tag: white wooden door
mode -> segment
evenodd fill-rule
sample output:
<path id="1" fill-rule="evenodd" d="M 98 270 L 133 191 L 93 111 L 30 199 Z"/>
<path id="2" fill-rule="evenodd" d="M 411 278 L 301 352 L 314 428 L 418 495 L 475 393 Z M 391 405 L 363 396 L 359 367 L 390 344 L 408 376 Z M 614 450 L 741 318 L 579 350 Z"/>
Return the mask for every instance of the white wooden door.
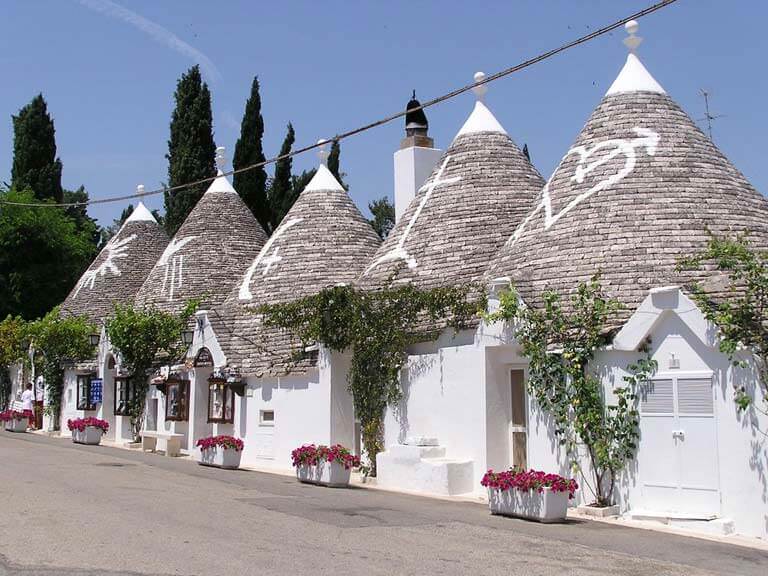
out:
<path id="1" fill-rule="evenodd" d="M 654 379 L 641 396 L 640 445 L 638 453 L 638 469 L 642 486 L 643 502 L 635 507 L 653 512 L 674 514 L 691 518 L 710 518 L 718 515 L 720 508 L 717 456 L 717 445 L 712 382 L 712 377 L 676 376 Z"/>

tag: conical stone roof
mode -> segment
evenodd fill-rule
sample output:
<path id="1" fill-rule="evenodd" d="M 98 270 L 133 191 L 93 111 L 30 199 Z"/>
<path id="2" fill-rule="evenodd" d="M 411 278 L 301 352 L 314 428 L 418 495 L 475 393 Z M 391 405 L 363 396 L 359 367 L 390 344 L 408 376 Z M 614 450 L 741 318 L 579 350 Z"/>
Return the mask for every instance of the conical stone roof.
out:
<path id="1" fill-rule="evenodd" d="M 279 373 L 284 370 L 284 362 L 291 352 L 294 343 L 285 331 L 264 329 L 258 316 L 248 310 L 263 304 L 287 302 L 317 293 L 323 288 L 343 283 L 351 283 L 357 278 L 380 245 L 379 237 L 326 166 L 321 164 L 315 175 L 259 253 L 247 262 L 248 268 L 234 287 L 222 308 L 211 315 L 211 320 L 229 365 L 237 367 L 245 374 Z"/>
<path id="2" fill-rule="evenodd" d="M 202 307 L 210 308 L 221 304 L 232 287 L 267 240 L 265 232 L 219 168 L 219 174 L 188 216 L 154 266 L 137 295 L 136 302 L 138 306 L 152 306 L 168 312 L 178 313 L 188 300 L 194 298 L 203 298 Z"/>
<path id="3" fill-rule="evenodd" d="M 480 279 L 494 256 L 531 208 L 544 183 L 543 179 L 482 101 L 478 100 L 473 111 L 418 193 L 359 279 L 362 288 L 379 288 L 390 281 L 410 281 L 423 288 L 466 283 Z M 484 85 L 476 88 L 479 97 L 485 92 Z"/>
<path id="4" fill-rule="evenodd" d="M 85 315 L 95 322 L 102 320 L 110 314 L 115 303 L 125 304 L 132 302 L 154 264 L 168 243 L 168 236 L 143 203 L 140 202 L 116 234 L 111 238 L 75 286 L 62 304 L 62 312 L 66 314 Z"/>
<path id="5" fill-rule="evenodd" d="M 684 283 L 697 278 L 674 272 L 678 259 L 704 247 L 708 238 L 707 229 L 719 234 L 751 230 L 751 239 L 759 246 L 768 246 L 768 203 L 649 74 L 635 54 L 629 54 L 626 65 L 550 178 L 536 205 L 502 249 L 489 270 L 488 279 L 510 277 L 527 304 L 539 305 L 543 290 L 554 289 L 564 295 L 599 271 L 608 294 L 622 301 L 627 307 L 616 320 L 619 324 L 628 318 L 652 288 Z"/>

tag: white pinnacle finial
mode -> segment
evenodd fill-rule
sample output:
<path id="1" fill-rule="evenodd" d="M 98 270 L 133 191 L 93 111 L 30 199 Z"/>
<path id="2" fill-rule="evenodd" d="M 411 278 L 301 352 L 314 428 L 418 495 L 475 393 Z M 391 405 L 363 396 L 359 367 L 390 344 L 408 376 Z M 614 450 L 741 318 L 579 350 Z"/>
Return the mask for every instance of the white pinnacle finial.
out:
<path id="1" fill-rule="evenodd" d="M 471 89 L 476 96 L 477 100 L 482 101 L 484 100 L 484 97 L 488 90 L 486 83 L 481 85 L 475 86 Z M 474 74 L 474 82 L 476 83 L 481 81 L 486 78 L 485 72 L 479 71 Z"/>
<path id="2" fill-rule="evenodd" d="M 323 139 L 319 139 L 317 143 L 319 146 L 317 155 L 322 165 L 327 166 L 327 161 L 329 154 L 326 149 L 327 140 Z"/>
<path id="3" fill-rule="evenodd" d="M 223 173 L 226 165 L 226 158 L 225 154 L 226 148 L 222 146 L 216 147 L 216 156 L 215 158 L 217 167 L 219 172 Z"/>
<path id="4" fill-rule="evenodd" d="M 143 184 L 139 184 L 136 189 L 137 195 L 142 196 L 145 194 L 145 187 Z"/>
<path id="5" fill-rule="evenodd" d="M 625 25 L 625 29 L 629 36 L 622 41 L 632 54 L 633 54 L 642 42 L 643 38 L 641 37 L 635 35 L 639 29 L 639 23 L 635 20 L 629 20 Z"/>

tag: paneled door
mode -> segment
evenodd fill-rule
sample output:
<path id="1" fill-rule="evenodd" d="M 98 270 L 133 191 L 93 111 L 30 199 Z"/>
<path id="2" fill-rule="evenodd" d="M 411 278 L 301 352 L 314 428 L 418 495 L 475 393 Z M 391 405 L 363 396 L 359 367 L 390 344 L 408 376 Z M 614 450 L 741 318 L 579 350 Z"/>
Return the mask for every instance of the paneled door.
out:
<path id="1" fill-rule="evenodd" d="M 719 515 L 720 507 L 717 454 L 717 443 L 713 393 L 711 377 L 688 377 L 676 375 L 668 378 L 657 378 L 641 393 L 640 440 L 638 454 L 638 471 L 641 481 L 643 502 L 632 506 L 653 512 L 675 514 L 688 518 L 711 518 Z"/>

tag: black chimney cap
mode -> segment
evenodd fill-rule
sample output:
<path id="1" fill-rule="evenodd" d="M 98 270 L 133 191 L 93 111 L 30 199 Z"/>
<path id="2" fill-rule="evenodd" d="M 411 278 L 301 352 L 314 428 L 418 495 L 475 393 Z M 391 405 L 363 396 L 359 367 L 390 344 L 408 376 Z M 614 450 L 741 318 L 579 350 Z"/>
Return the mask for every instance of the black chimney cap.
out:
<path id="1" fill-rule="evenodd" d="M 416 99 L 415 91 L 414 89 L 411 100 L 408 103 L 406 109 L 407 113 L 405 119 L 406 128 L 412 128 L 417 127 L 426 129 L 428 126 L 428 121 L 423 109 L 419 108 L 421 106 L 420 102 Z"/>

